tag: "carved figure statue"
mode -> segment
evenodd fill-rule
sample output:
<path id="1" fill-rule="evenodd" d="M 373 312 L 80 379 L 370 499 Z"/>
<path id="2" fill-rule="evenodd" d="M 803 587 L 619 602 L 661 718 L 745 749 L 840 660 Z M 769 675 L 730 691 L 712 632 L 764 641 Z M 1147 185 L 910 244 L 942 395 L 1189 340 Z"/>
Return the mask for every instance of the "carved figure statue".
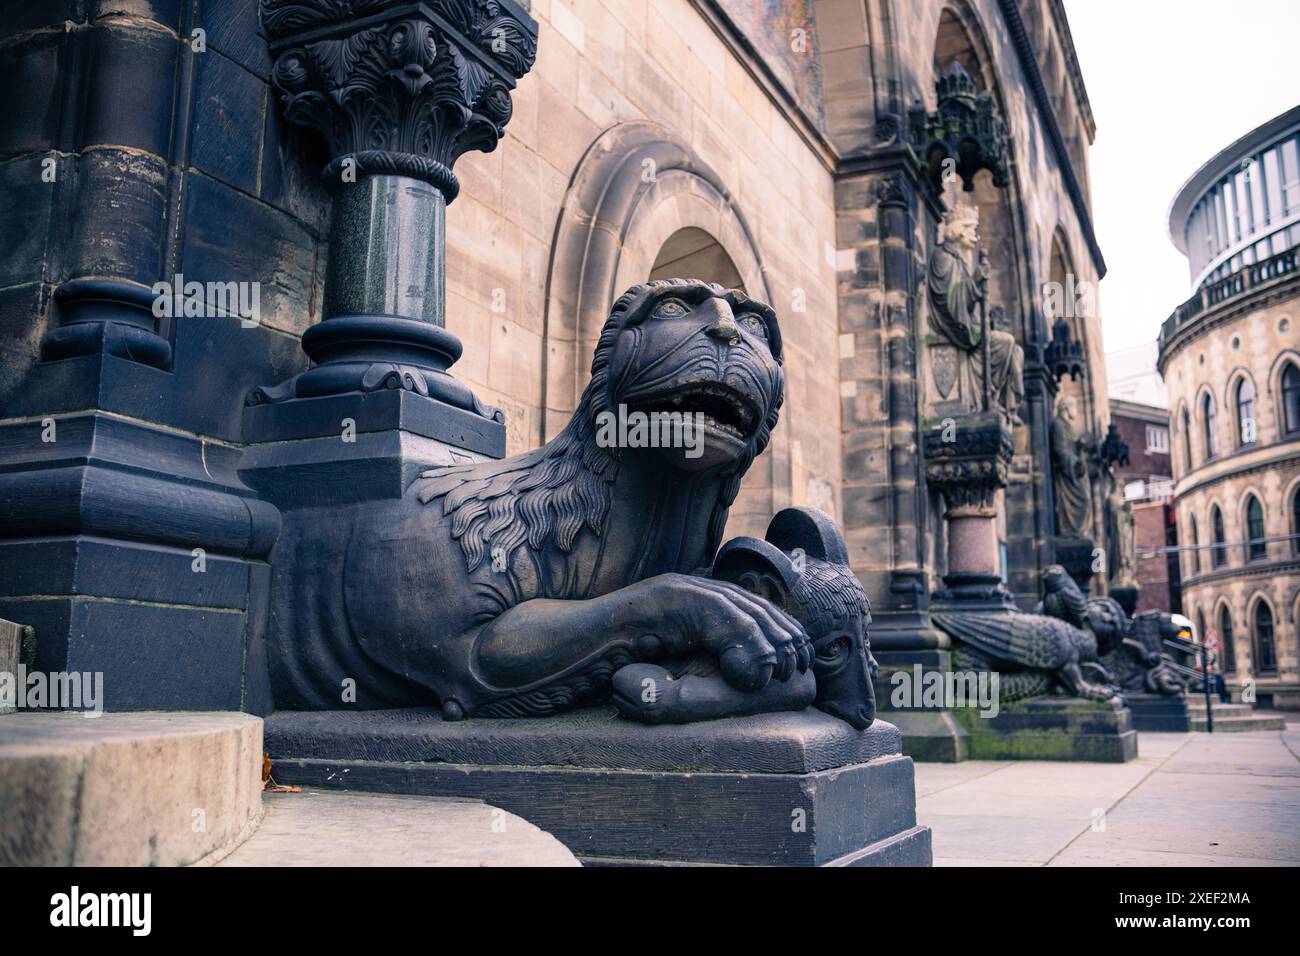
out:
<path id="1" fill-rule="evenodd" d="M 1076 583 L 1060 565 L 1052 565 L 1043 574 L 1045 596 L 1038 614 L 1018 611 L 934 611 L 932 618 L 955 642 L 953 669 L 968 671 L 999 671 L 1001 698 L 1007 702 L 1059 692 L 1072 696 L 1105 701 L 1119 693 L 1111 676 L 1098 661 L 1118 645 L 1124 637 L 1122 608 L 1091 607 Z"/>
<path id="2" fill-rule="evenodd" d="M 942 239 L 930 256 L 927 272 L 927 282 L 931 329 L 957 350 L 957 356 L 980 395 L 983 390 L 984 368 L 982 350 L 984 331 L 980 309 L 987 308 L 989 263 L 981 248 L 974 275 L 968 263 L 978 246 L 978 211 L 972 206 L 956 205 L 944 213 Z M 1018 412 L 1023 395 L 1023 351 L 1010 332 L 996 328 L 990 314 L 989 329 L 989 386 L 993 400 L 1015 422 L 1019 422 Z"/>
<path id="3" fill-rule="evenodd" d="M 1113 587 L 1136 587 L 1136 557 L 1135 520 L 1131 502 L 1124 500 L 1117 489 L 1113 489 L 1106 499 L 1106 520 L 1109 545 L 1109 579 Z"/>
<path id="4" fill-rule="evenodd" d="M 841 603 L 826 611 L 840 631 L 817 618 L 820 573 L 770 598 L 733 582 L 734 572 L 711 575 L 726 519 L 744 473 L 769 440 L 783 397 L 781 335 L 774 310 L 738 291 L 674 278 L 635 286 L 616 301 L 597 341 L 591 379 L 570 422 L 551 443 L 513 458 L 434 469 L 419 475 L 400 500 L 367 502 L 325 515 L 290 511 L 278 547 L 292 551 L 273 578 L 270 666 L 278 706 L 305 709 L 337 708 L 341 683 L 351 679 L 359 708 L 439 706 L 444 718 L 534 716 L 612 700 L 616 674 L 631 665 L 654 664 L 671 674 L 713 675 L 734 694 L 715 695 L 707 716 L 804 707 L 815 700 L 859 726 L 873 713 L 868 705 L 838 704 L 806 678 L 821 669 L 836 702 L 853 682 L 869 689 L 866 678 L 838 678 L 814 660 L 823 645 L 809 642 L 809 625 L 840 654 L 839 635 L 859 625 L 865 649 L 866 604 L 855 610 L 844 580 L 830 587 Z M 614 414 L 684 415 L 698 427 L 697 441 L 620 442 L 603 424 Z M 786 519 L 803 531 L 774 533 L 769 563 L 780 566 L 781 547 L 799 548 L 829 564 L 846 564 L 824 526 Z M 672 698 L 690 698 L 685 683 L 644 719 L 674 720 Z M 634 671 L 618 682 L 639 692 L 644 674 Z"/>
<path id="5" fill-rule="evenodd" d="M 1180 697 L 1185 695 L 1186 679 L 1165 652 L 1165 641 L 1180 637 L 1180 628 L 1168 612 L 1146 611 L 1128 620 L 1126 633 L 1122 642 L 1104 657 L 1102 662 L 1124 692 L 1141 692 Z M 1090 606 L 1096 601 L 1110 601 L 1094 598 L 1089 601 Z"/>
<path id="6" fill-rule="evenodd" d="M 681 722 L 773 710 L 801 709 L 810 704 L 863 730 L 875 717 L 874 675 L 878 669 L 869 647 L 870 602 L 850 568 L 843 536 L 828 514 L 808 507 L 784 509 L 771 521 L 764 540 L 741 536 L 725 543 L 720 550 L 711 573 L 715 579 L 731 581 L 785 609 L 805 629 L 813 648 L 812 668 L 783 682 L 770 682 L 761 692 L 741 692 L 722 678 L 708 654 L 681 661 L 672 669 L 655 664 L 632 664 L 614 674 L 614 702 L 624 717 L 650 723 Z"/>
<path id="7" fill-rule="evenodd" d="M 1072 399 L 1064 398 L 1057 402 L 1057 411 L 1051 429 L 1051 456 L 1056 503 L 1057 533 L 1064 536 L 1090 537 L 1091 487 L 1087 465 L 1087 444 L 1079 433 L 1075 404 Z"/>

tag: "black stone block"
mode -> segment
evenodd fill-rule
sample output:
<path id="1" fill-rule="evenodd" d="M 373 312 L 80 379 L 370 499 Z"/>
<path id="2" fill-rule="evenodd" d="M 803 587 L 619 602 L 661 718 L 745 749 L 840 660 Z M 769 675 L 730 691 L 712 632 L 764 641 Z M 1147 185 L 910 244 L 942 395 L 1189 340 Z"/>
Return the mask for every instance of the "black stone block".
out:
<path id="1" fill-rule="evenodd" d="M 447 724 L 433 711 L 277 713 L 268 718 L 265 737 L 277 781 L 345 789 L 474 797 L 515 813 L 552 833 L 587 862 L 635 864 L 930 865 L 929 829 L 916 824 L 912 761 L 899 755 L 897 729 L 880 721 L 862 733 L 815 710 L 672 726 L 648 726 L 622 721 L 609 707 L 532 720 L 471 720 Z"/>
<path id="2" fill-rule="evenodd" d="M 261 34 L 258 19 L 259 0 L 204 0 L 199 24 L 205 30 L 209 51 L 218 51 L 265 80 L 269 79 L 271 61 L 265 39 Z"/>
<path id="3" fill-rule="evenodd" d="M 1187 732 L 1192 729 L 1188 703 L 1186 698 L 1155 694 L 1139 693 L 1125 693 L 1125 701 L 1132 713 L 1134 728 L 1139 731 L 1160 732 Z"/>
<path id="4" fill-rule="evenodd" d="M 205 53 L 196 55 L 197 72 L 196 109 L 191 139 L 190 164 L 211 176 L 247 194 L 256 195 L 268 90 L 266 82 L 215 50 L 210 49 Z"/>

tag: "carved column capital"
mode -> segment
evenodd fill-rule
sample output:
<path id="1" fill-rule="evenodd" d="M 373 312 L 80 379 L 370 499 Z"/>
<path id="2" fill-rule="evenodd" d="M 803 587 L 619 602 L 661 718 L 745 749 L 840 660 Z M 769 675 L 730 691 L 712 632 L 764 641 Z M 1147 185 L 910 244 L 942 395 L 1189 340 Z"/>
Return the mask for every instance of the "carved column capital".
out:
<path id="1" fill-rule="evenodd" d="M 1008 469 L 1014 450 L 1012 431 L 1005 417 L 998 412 L 947 418 L 934 424 L 924 436 L 924 448 L 927 485 L 943 495 L 948 513 L 966 517 L 980 511 L 991 514 L 997 490 L 1006 486 Z"/>
<path id="2" fill-rule="evenodd" d="M 387 173 L 424 180 L 441 189 L 450 203 L 459 189 L 453 166 L 465 151 L 494 149 L 512 113 L 511 90 L 535 62 L 538 24 L 512 0 L 431 0 L 405 3 L 392 0 L 261 0 L 260 18 L 273 56 L 272 81 L 287 121 L 323 134 L 332 157 L 323 174 L 332 185 L 348 174 Z"/>

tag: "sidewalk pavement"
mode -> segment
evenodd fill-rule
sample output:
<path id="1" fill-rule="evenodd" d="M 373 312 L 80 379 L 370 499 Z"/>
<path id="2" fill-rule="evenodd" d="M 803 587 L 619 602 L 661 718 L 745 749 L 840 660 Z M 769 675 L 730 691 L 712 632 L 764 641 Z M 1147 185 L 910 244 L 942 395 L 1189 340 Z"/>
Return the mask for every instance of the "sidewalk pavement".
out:
<path id="1" fill-rule="evenodd" d="M 1126 764 L 1030 761 L 971 761 L 955 764 L 917 763 L 918 822 L 932 827 L 935 866 L 1300 866 L 1300 722 L 1289 716 L 1286 730 L 1221 734 L 1191 733 L 1140 733 L 1139 758 Z"/>

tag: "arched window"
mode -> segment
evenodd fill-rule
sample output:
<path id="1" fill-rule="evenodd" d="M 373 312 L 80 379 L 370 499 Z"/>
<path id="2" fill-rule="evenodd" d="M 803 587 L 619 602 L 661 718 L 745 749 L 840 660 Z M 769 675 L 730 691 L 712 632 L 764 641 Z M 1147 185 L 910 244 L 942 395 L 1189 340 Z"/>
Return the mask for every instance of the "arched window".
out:
<path id="1" fill-rule="evenodd" d="M 1300 554 L 1300 485 L 1298 485 L 1292 497 L 1291 508 L 1291 517 L 1292 551 L 1296 554 Z"/>
<path id="2" fill-rule="evenodd" d="M 1279 417 L 1287 434 L 1300 432 L 1300 370 L 1294 363 L 1288 363 L 1282 374 L 1281 381 L 1282 413 Z"/>
<path id="3" fill-rule="evenodd" d="M 1192 437 L 1189 412 L 1185 406 L 1182 410 L 1181 421 L 1184 447 L 1185 467 L 1189 472 L 1193 466 L 1192 455 Z"/>
<path id="4" fill-rule="evenodd" d="M 1243 377 L 1236 388 L 1236 403 L 1239 445 L 1253 444 L 1257 439 L 1257 424 L 1255 416 L 1255 388 L 1250 379 Z"/>
<path id="5" fill-rule="evenodd" d="M 1235 673 L 1235 654 L 1232 618 L 1229 608 L 1225 605 L 1221 608 L 1219 625 L 1220 637 L 1222 646 L 1223 673 Z"/>
<path id="6" fill-rule="evenodd" d="M 1206 459 L 1212 458 L 1217 455 L 1217 446 L 1215 438 L 1216 424 L 1216 412 L 1213 397 L 1208 393 L 1203 397 L 1202 408 L 1202 413 Z"/>
<path id="7" fill-rule="evenodd" d="M 1277 669 L 1275 646 L 1273 617 L 1270 606 L 1261 599 L 1255 607 L 1253 634 L 1255 669 L 1257 673 L 1274 673 Z"/>
<path id="8" fill-rule="evenodd" d="M 1212 508 L 1211 517 L 1213 542 L 1211 567 L 1217 568 L 1226 565 L 1227 559 L 1224 526 L 1221 511 L 1217 505 Z"/>
<path id="9" fill-rule="evenodd" d="M 1245 511 L 1247 535 L 1246 550 L 1247 561 L 1262 560 L 1267 557 L 1267 548 L 1263 509 L 1257 497 L 1252 495 L 1248 497 Z"/>
<path id="10" fill-rule="evenodd" d="M 1193 574 L 1199 574 L 1201 570 L 1201 555 L 1199 549 L 1199 538 L 1197 524 L 1195 516 L 1191 514 L 1190 519 L 1191 558 L 1190 563 Z"/>

